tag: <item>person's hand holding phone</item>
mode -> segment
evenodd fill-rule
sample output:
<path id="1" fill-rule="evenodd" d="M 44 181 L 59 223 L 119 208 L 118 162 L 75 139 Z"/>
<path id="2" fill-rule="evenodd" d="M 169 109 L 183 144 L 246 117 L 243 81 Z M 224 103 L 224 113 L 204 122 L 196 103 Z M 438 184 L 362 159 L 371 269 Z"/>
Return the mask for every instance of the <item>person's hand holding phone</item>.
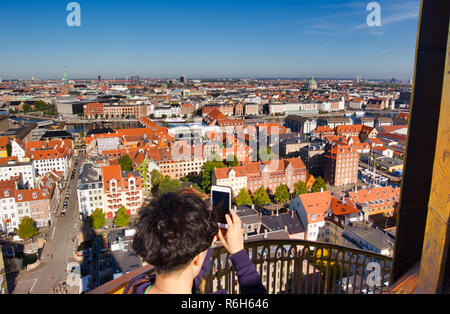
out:
<path id="1" fill-rule="evenodd" d="M 241 220 L 240 219 L 233 209 L 230 209 L 231 218 L 228 214 L 225 217 L 227 222 L 228 228 L 226 229 L 219 228 L 218 236 L 220 241 L 230 255 L 237 253 L 244 249 L 244 239 Z"/>

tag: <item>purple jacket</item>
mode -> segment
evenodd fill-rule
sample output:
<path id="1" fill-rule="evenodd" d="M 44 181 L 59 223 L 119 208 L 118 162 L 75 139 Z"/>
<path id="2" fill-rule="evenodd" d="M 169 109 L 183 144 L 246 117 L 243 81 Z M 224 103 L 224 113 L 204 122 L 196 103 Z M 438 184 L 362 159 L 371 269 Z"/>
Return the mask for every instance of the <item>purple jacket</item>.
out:
<path id="1" fill-rule="evenodd" d="M 238 278 L 241 294 L 267 294 L 267 291 L 263 285 L 259 274 L 256 270 L 256 266 L 252 263 L 245 250 L 243 250 L 230 256 L 231 260 L 236 270 L 236 274 Z M 156 278 L 156 275 L 151 275 L 144 283 L 134 284 L 143 279 L 135 278 L 130 281 L 129 285 L 125 288 L 124 292 L 126 295 L 131 288 L 134 294 L 143 294 L 149 286 L 153 285 Z M 211 256 L 213 252 L 213 249 L 209 249 L 206 256 L 199 275 L 194 280 L 194 284 L 197 289 L 199 288 L 202 281 L 202 278 L 208 270 L 211 262 Z M 221 290 L 214 293 L 215 294 L 225 294 L 227 290 Z"/>
<path id="2" fill-rule="evenodd" d="M 262 283 L 260 276 L 256 269 L 255 265 L 252 263 L 245 250 L 242 250 L 230 256 L 232 262 L 235 267 L 241 293 L 242 294 L 267 294 L 266 290 Z M 209 249 L 206 256 L 200 272 L 198 276 L 194 279 L 194 283 L 197 288 L 200 286 L 203 276 L 207 271 L 211 262 L 211 256 L 213 252 L 213 249 Z M 226 290 L 221 290 L 214 293 L 216 294 L 222 294 L 226 293 Z"/>

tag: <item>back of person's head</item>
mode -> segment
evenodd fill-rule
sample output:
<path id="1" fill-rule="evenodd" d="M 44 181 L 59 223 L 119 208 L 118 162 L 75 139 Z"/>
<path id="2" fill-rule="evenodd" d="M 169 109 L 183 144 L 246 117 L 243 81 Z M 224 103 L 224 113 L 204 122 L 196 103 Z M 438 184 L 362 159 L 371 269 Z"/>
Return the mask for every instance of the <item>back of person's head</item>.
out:
<path id="1" fill-rule="evenodd" d="M 197 196 L 191 193 L 168 193 L 154 200 L 146 207 L 141 210 L 136 232 L 133 243 L 133 248 L 137 254 L 141 256 L 146 262 L 154 266 L 157 273 L 168 273 L 182 269 L 190 263 L 196 255 L 208 249 L 218 231 L 217 223 L 213 213 L 205 202 Z"/>

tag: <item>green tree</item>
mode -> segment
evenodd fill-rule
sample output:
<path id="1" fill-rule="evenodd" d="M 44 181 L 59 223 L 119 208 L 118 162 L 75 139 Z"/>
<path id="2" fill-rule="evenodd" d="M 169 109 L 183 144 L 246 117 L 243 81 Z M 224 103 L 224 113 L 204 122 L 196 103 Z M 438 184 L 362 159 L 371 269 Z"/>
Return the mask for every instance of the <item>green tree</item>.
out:
<path id="1" fill-rule="evenodd" d="M 182 188 L 181 183 L 177 180 L 172 180 L 169 176 L 165 176 L 161 181 L 158 186 L 158 195 L 160 196 L 166 193 L 173 192 L 173 193 L 177 193 L 181 192 Z"/>
<path id="2" fill-rule="evenodd" d="M 32 108 L 30 104 L 25 104 L 22 106 L 23 110 L 24 113 L 28 113 L 32 111 Z"/>
<path id="3" fill-rule="evenodd" d="M 251 206 L 253 202 L 251 197 L 250 194 L 246 188 L 242 188 L 239 193 L 236 199 L 236 205 L 239 206 L 247 205 Z"/>
<path id="4" fill-rule="evenodd" d="M 153 170 L 152 170 L 150 174 L 151 176 L 151 181 L 152 189 L 156 189 L 159 185 L 163 177 L 159 171 L 155 169 Z"/>
<path id="5" fill-rule="evenodd" d="M 253 202 L 257 205 L 261 206 L 266 205 L 270 203 L 270 198 L 264 186 L 262 186 L 256 190 L 253 196 Z"/>
<path id="6" fill-rule="evenodd" d="M 237 157 L 234 155 L 231 155 L 227 156 L 227 158 L 226 163 L 228 167 L 235 167 L 239 166 L 239 162 Z"/>
<path id="7" fill-rule="evenodd" d="M 38 230 L 35 226 L 35 221 L 31 218 L 27 216 L 26 216 L 24 217 L 23 217 L 18 227 L 17 233 L 21 239 L 25 239 L 26 240 L 30 239 L 34 237 L 38 234 Z"/>
<path id="8" fill-rule="evenodd" d="M 289 192 L 289 188 L 285 185 L 279 185 L 276 190 L 274 195 L 274 199 L 279 203 L 284 203 L 288 201 L 289 201 L 289 196 L 290 196 Z"/>
<path id="9" fill-rule="evenodd" d="M 262 147 L 258 150 L 257 155 L 257 160 L 260 161 L 267 162 L 265 161 L 275 160 L 278 158 L 272 151 L 270 147 Z"/>
<path id="10" fill-rule="evenodd" d="M 200 184 L 202 188 L 205 192 L 209 192 L 211 185 L 212 175 L 215 169 L 218 168 L 223 168 L 227 166 L 222 162 L 220 161 L 210 161 L 203 164 L 201 174 L 201 180 Z"/>
<path id="11" fill-rule="evenodd" d="M 8 157 L 10 157 L 12 152 L 12 146 L 9 142 L 6 146 L 7 154 Z"/>
<path id="12" fill-rule="evenodd" d="M 115 217 L 113 221 L 114 223 L 115 224 L 120 227 L 124 227 L 129 224 L 130 216 L 126 210 L 126 208 L 122 205 L 118 210 Z"/>
<path id="13" fill-rule="evenodd" d="M 123 156 L 122 156 L 119 161 L 120 166 L 122 171 L 133 171 L 132 161 L 129 155 L 127 154 Z"/>
<path id="14" fill-rule="evenodd" d="M 312 190 L 313 194 L 315 192 L 320 192 L 322 188 L 324 190 L 322 191 L 327 191 L 327 186 L 325 182 L 322 177 L 320 177 L 320 176 L 316 178 L 316 182 L 313 184 L 311 192 Z"/>
<path id="15" fill-rule="evenodd" d="M 308 189 L 305 182 L 301 181 L 300 181 L 294 184 L 294 190 L 295 196 L 301 195 L 302 194 L 306 194 L 308 193 Z"/>
<path id="16" fill-rule="evenodd" d="M 102 209 L 98 208 L 91 214 L 90 219 L 90 223 L 91 227 L 95 229 L 99 229 L 103 227 L 105 225 L 106 221 L 106 215 L 103 211 Z"/>
<path id="17" fill-rule="evenodd" d="M 85 137 L 85 133 L 84 130 L 81 130 L 80 132 L 80 136 L 79 134 L 80 138 L 84 138 Z"/>

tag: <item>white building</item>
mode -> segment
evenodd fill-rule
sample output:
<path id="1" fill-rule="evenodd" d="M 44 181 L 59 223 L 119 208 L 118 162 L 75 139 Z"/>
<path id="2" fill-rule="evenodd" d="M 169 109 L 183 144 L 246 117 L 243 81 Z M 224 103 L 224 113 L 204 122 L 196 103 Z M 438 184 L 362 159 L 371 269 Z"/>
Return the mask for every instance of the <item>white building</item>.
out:
<path id="1" fill-rule="evenodd" d="M 117 137 L 107 137 L 105 138 L 97 138 L 97 144 L 98 154 L 101 155 L 103 151 L 117 150 L 119 147 L 120 143 L 120 139 Z"/>
<path id="2" fill-rule="evenodd" d="M 238 197 L 237 196 L 242 188 L 247 189 L 247 175 L 245 171 L 243 165 L 238 167 L 228 168 L 219 168 L 215 170 L 212 176 L 212 184 L 215 185 L 231 187 L 234 197 Z"/>
<path id="3" fill-rule="evenodd" d="M 17 213 L 15 201 L 16 185 L 14 181 L 2 181 L 0 184 L 0 230 L 6 233 L 13 232 L 15 228 L 18 228 L 20 222 L 19 217 Z"/>
<path id="4" fill-rule="evenodd" d="M 71 158 L 73 151 L 73 140 L 53 140 L 48 142 L 42 141 L 31 142 L 27 143 L 27 150 L 32 161 L 35 172 L 35 176 L 43 175 L 51 171 L 56 171 L 63 172 L 64 178 L 68 178 L 68 173 L 71 166 Z"/>
<path id="5" fill-rule="evenodd" d="M 325 225 L 325 219 L 327 215 L 327 211 L 331 208 L 332 197 L 330 191 L 320 192 L 300 195 L 290 202 L 289 207 L 290 211 L 296 211 L 302 223 L 306 230 L 305 233 L 305 239 L 309 241 L 317 241 L 320 231 Z"/>
<path id="6" fill-rule="evenodd" d="M 170 106 L 166 106 L 168 107 L 158 107 L 154 108 L 153 113 L 154 117 L 157 118 L 162 118 L 163 116 L 170 117 L 172 116 L 172 110 Z"/>
<path id="7" fill-rule="evenodd" d="M 86 216 L 90 216 L 95 209 L 99 208 L 103 209 L 103 182 L 101 176 L 101 169 L 95 166 L 91 163 L 84 163 L 81 169 L 81 173 L 78 180 L 77 185 L 77 191 L 79 212 Z"/>
<path id="8" fill-rule="evenodd" d="M 17 157 L 19 161 L 23 161 L 25 157 L 26 153 L 26 147 L 18 140 L 12 140 L 11 143 L 11 156 L 13 157 Z"/>
<path id="9" fill-rule="evenodd" d="M 6 181 L 11 179 L 11 177 L 18 177 L 22 176 L 22 183 L 29 188 L 34 188 L 35 175 L 35 171 L 33 167 L 33 162 L 19 162 L 12 160 L 5 164 L 0 164 L 0 181 Z"/>

